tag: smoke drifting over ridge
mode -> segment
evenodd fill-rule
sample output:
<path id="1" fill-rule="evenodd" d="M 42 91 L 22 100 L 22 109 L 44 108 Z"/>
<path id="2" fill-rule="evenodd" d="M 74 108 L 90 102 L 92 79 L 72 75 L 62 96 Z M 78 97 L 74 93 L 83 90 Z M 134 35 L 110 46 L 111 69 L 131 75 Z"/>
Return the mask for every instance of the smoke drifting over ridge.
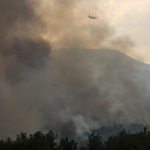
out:
<path id="1" fill-rule="evenodd" d="M 134 46 L 134 44 L 128 35 L 116 36 L 116 32 L 114 28 L 110 26 L 104 11 L 98 0 L 94 1 L 90 0 L 84 1 L 86 0 L 78 0 L 68 1 L 68 0 L 61 2 L 61 0 L 56 0 L 49 1 L 45 0 L 42 6 L 41 7 L 41 11 L 39 12 L 38 13 L 46 24 L 47 26 L 47 32 L 43 36 L 46 38 L 50 39 L 51 44 L 53 48 L 53 49 L 68 48 L 85 48 L 89 49 L 102 48 L 106 48 L 113 49 L 129 54 L 133 53 L 134 52 L 130 51 Z M 93 15 L 98 17 L 99 18 L 94 20 L 87 17 L 88 14 Z"/>
<path id="2" fill-rule="evenodd" d="M 85 4 L 84 0 L 75 1 L 65 0 L 54 0 L 50 1 L 44 0 L 41 2 L 37 0 L 14 0 L 10 2 L 9 0 L 0 0 L 0 19 L 2 23 L 0 26 L 0 76 L 1 83 L 0 88 L 0 119 L 2 123 L 0 127 L 1 134 L 1 138 L 9 136 L 14 136 L 21 131 L 33 132 L 40 129 L 47 130 L 51 129 L 55 131 L 61 136 L 68 136 L 73 137 L 86 131 L 90 128 L 111 122 L 122 123 L 149 123 L 147 110 L 145 110 L 145 106 L 140 100 L 141 96 L 145 90 L 143 84 L 136 82 L 135 75 L 137 66 L 133 64 L 131 60 L 127 60 L 121 55 L 112 55 L 109 50 L 87 50 L 91 48 L 100 48 L 105 47 L 119 50 L 125 53 L 129 53 L 133 45 L 132 41 L 126 36 L 118 38 L 113 38 L 115 31 L 110 27 L 105 19 L 105 15 L 101 9 L 100 12 L 99 20 L 83 20 L 88 13 L 87 8 L 93 7 L 97 11 L 97 6 L 93 5 L 91 0 L 87 2 L 91 5 L 86 5 L 81 9 L 80 4 Z M 52 48 L 67 48 L 69 49 L 51 50 L 49 42 L 50 39 Z M 89 48 L 87 49 L 78 49 L 80 48 Z"/>

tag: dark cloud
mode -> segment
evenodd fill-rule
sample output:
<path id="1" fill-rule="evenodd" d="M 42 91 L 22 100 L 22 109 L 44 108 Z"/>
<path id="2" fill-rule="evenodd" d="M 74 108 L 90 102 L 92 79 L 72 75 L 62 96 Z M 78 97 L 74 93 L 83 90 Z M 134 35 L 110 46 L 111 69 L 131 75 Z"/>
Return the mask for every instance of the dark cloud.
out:
<path id="1" fill-rule="evenodd" d="M 44 65 L 43 64 L 49 59 L 50 48 L 49 43 L 42 39 L 42 38 L 39 33 L 39 29 L 43 23 L 42 22 L 40 18 L 35 13 L 35 9 L 38 5 L 38 0 L 37 2 L 33 0 L 26 0 L 20 1 L 16 0 L 9 2 L 11 1 L 5 0 L 7 1 L 1 0 L 1 4 L 0 9 L 1 13 L 0 17 L 1 21 L 0 28 L 0 35 L 1 39 L 0 44 L 0 54 L 3 61 L 1 62 L 6 65 L 1 65 L 5 67 L 4 72 L 5 73 L 3 73 L 6 78 L 7 79 L 11 81 L 17 81 L 19 78 L 19 74 L 26 69 L 30 68 L 28 67 L 37 68 Z"/>
<path id="2" fill-rule="evenodd" d="M 19 81 L 19 75 L 23 72 L 30 69 L 39 69 L 44 67 L 46 63 L 46 62 L 49 58 L 50 48 L 49 44 L 41 39 L 36 40 L 26 39 L 16 39 L 13 44 L 8 51 L 8 48 L 7 51 L 7 56 L 10 57 L 10 61 L 7 64 L 5 71 L 5 75 L 6 79 L 13 82 L 14 81 Z"/>
<path id="3" fill-rule="evenodd" d="M 6 0 L 0 0 L 0 18 L 1 22 L 0 27 L 0 79 L 1 83 L 0 88 L 1 89 L 0 96 L 1 101 L 0 104 L 0 120 L 3 122 L 0 128 L 1 134 L 0 138 L 8 136 L 13 136 L 18 132 L 23 130 L 32 131 L 39 129 L 38 119 L 36 119 L 40 117 L 35 118 L 35 114 L 37 115 L 39 111 L 35 111 L 37 107 L 34 108 L 36 100 L 33 95 L 37 95 L 36 89 L 28 82 L 31 82 L 31 77 L 36 78 L 36 73 L 41 72 L 41 70 L 45 68 L 48 61 L 51 48 L 48 42 L 42 38 L 41 33 L 41 24 L 44 28 L 44 24 L 40 17 L 36 13 L 36 8 L 40 5 L 39 1 L 29 0 L 21 0 L 23 1 L 16 0 L 12 1 Z M 33 82 L 36 83 L 36 81 Z M 35 123 L 32 122 L 35 121 Z"/>
<path id="4" fill-rule="evenodd" d="M 0 16 L 1 22 L 0 27 L 1 35 L 0 33 L 1 41 L 1 45 L 7 46 L 5 45 L 10 45 L 11 40 L 13 39 L 15 35 L 17 35 L 19 36 L 24 34 L 24 36 L 27 31 L 29 36 L 31 36 L 31 28 L 29 31 L 29 27 L 30 29 L 32 25 L 34 25 L 36 24 L 34 23 L 39 21 L 39 18 L 35 15 L 34 10 L 32 7 L 31 2 L 33 1 L 27 0 L 21 0 L 23 1 L 16 0 L 12 1 L 6 0 L 7 1 L 1 0 L 1 4 L 0 8 L 1 12 Z M 30 31 L 30 35 L 29 34 Z"/>
<path id="5" fill-rule="evenodd" d="M 76 124 L 75 123 L 72 119 L 67 120 L 65 123 L 64 121 L 60 122 L 59 123 L 58 128 L 57 126 L 56 132 L 59 132 L 59 138 L 69 137 L 70 138 L 75 138 L 77 134 L 76 132 L 77 128 Z M 49 127 L 48 128 L 49 130 Z"/>

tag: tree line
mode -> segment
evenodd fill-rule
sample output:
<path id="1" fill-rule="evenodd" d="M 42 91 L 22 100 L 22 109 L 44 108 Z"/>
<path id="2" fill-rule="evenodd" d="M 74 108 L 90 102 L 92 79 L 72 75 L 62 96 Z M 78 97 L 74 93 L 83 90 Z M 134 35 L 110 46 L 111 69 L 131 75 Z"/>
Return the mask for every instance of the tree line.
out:
<path id="1" fill-rule="evenodd" d="M 82 147 L 78 147 L 78 143 L 74 140 L 72 140 L 67 137 L 60 139 L 58 143 L 58 138 L 57 134 L 54 134 L 54 132 L 50 131 L 47 133 L 43 133 L 40 131 L 34 133 L 27 136 L 27 133 L 20 132 L 22 133 L 18 134 L 17 135 L 15 141 L 8 137 L 8 138 L 4 140 L 0 140 L 0 150 L 150 150 L 150 130 L 149 132 L 145 126 L 144 129 L 141 131 L 135 133 L 131 133 L 129 130 L 128 133 L 125 129 L 119 132 L 118 134 L 110 136 L 105 140 L 103 140 L 101 135 L 96 133 L 90 133 L 88 136 L 87 143 L 86 141 L 86 146 Z"/>

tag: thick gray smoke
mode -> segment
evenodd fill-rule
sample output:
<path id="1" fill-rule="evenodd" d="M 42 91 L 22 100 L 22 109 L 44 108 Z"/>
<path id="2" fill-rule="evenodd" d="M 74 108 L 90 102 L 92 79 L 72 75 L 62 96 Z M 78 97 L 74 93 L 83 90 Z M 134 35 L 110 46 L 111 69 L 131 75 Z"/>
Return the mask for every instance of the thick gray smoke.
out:
<path id="1" fill-rule="evenodd" d="M 40 33 L 40 29 L 42 22 L 39 17 L 35 14 L 33 7 L 32 9 L 33 2 L 36 7 L 37 2 L 32 0 L 25 0 L 21 1 L 17 0 L 13 1 L 5 0 L 7 1 L 1 0 L 1 6 L 0 4 L 1 13 L 0 18 L 1 22 L 0 27 L 0 40 L 1 38 L 0 45 L 1 66 L 4 70 L 3 74 L 6 79 L 13 81 L 11 82 L 17 81 L 21 73 L 27 69 L 32 67 L 32 69 L 36 68 L 43 67 L 44 63 L 49 59 L 50 47 L 49 43 L 42 39 L 42 38 L 39 33 Z"/>
<path id="2" fill-rule="evenodd" d="M 35 8 L 39 5 L 38 1 L 30 0 L 16 0 L 12 1 L 6 0 L 0 0 L 0 18 L 1 22 L 0 27 L 0 79 L 1 83 L 0 88 L 0 119 L 2 123 L 0 128 L 1 134 L 0 138 L 8 136 L 13 136 L 18 132 L 27 130 L 31 132 L 39 129 L 38 118 L 38 111 L 34 111 L 34 105 L 36 105 L 38 99 L 35 97 L 38 97 L 37 90 L 35 89 L 36 85 L 36 74 L 46 67 L 47 62 L 49 61 L 50 47 L 49 43 L 43 39 L 40 35 L 41 31 L 41 25 L 44 25 L 40 18 L 35 14 Z M 34 77 L 34 81 L 30 78 Z M 32 85 L 32 81 L 34 82 Z"/>
<path id="3" fill-rule="evenodd" d="M 70 134 L 74 134 L 74 130 L 77 134 L 81 134 L 86 131 L 90 128 L 94 127 L 98 127 L 101 125 L 106 125 L 111 122 L 122 123 L 122 124 L 139 123 L 147 124 L 149 123 L 147 110 L 145 110 L 145 104 L 141 100 L 144 93 L 145 87 L 144 83 L 139 81 L 135 78 L 135 74 L 138 73 L 138 63 L 130 58 L 120 53 L 105 49 L 98 50 L 78 49 L 71 49 L 67 50 L 56 50 L 52 52 L 52 61 L 56 72 L 52 76 L 54 84 L 53 93 L 51 94 L 54 98 L 57 105 L 56 114 L 52 115 L 52 114 L 46 115 L 45 120 L 47 123 L 45 129 L 53 128 L 53 124 L 55 124 L 53 131 L 58 124 L 59 133 L 63 133 L 64 128 L 64 124 L 66 124 L 66 130 L 70 130 Z M 68 128 L 68 123 L 70 122 L 70 128 Z M 68 122 L 69 118 L 73 121 Z"/>
<path id="4" fill-rule="evenodd" d="M 29 0 L 15 0 L 11 1 L 7 0 L 0 0 L 0 19 L 2 23 L 0 25 L 0 83 L 0 118 L 1 122 L 0 131 L 1 133 L 0 138 L 13 137 L 20 132 L 33 132 L 39 130 L 52 130 L 56 132 L 61 136 L 68 136 L 73 138 L 94 127 L 107 124 L 110 122 L 123 123 L 149 123 L 148 116 L 148 112 L 141 100 L 141 97 L 144 93 L 144 85 L 140 82 L 136 81 L 135 76 L 137 72 L 137 64 L 122 54 L 105 49 L 98 50 L 78 49 L 82 47 L 91 48 L 95 45 L 100 48 L 104 46 L 120 50 L 125 53 L 129 53 L 134 44 L 127 36 L 118 38 L 110 39 L 114 34 L 114 31 L 105 20 L 105 15 L 101 14 L 100 23 L 93 25 L 93 21 L 88 24 L 87 20 L 77 24 L 74 17 L 78 11 L 73 10 L 78 6 L 76 1 L 65 0 L 62 4 L 61 0 L 56 0 L 50 5 L 47 1 Z M 52 50 L 50 55 L 51 48 L 48 41 L 48 36 L 54 48 L 67 48 L 69 49 Z M 45 6 L 45 2 L 49 4 Z M 77 2 L 84 2 L 82 0 Z"/>

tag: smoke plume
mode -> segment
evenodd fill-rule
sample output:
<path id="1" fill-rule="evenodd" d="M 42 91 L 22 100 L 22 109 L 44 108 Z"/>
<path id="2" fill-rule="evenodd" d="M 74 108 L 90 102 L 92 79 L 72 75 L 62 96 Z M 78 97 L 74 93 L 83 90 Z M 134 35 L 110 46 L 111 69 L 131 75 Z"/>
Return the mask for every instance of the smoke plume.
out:
<path id="1" fill-rule="evenodd" d="M 115 37 L 115 30 L 110 27 L 103 9 L 93 4 L 93 1 L 78 0 L 53 0 L 49 1 L 45 0 L 15 0 L 11 1 L 7 0 L 0 0 L 0 18 L 1 22 L 0 27 L 0 99 L 0 116 L 1 124 L 0 128 L 1 134 L 0 138 L 4 138 L 8 136 L 14 137 L 18 132 L 33 132 L 39 130 L 52 130 L 58 133 L 61 137 L 66 136 L 73 138 L 94 127 L 107 124 L 110 122 L 123 123 L 140 123 L 149 124 L 148 112 L 141 98 L 145 90 L 145 85 L 135 79 L 135 75 L 137 72 L 137 64 L 122 54 L 107 49 L 112 49 L 120 51 L 123 53 L 128 54 L 132 52 L 133 43 L 128 36 Z M 86 16 L 92 13 L 100 18 L 96 20 L 90 20 Z"/>
<path id="2" fill-rule="evenodd" d="M 35 105 L 36 101 L 37 92 L 30 81 L 32 77 L 37 74 L 34 72 L 40 72 L 46 65 L 49 60 L 50 48 L 51 50 L 49 43 L 45 40 L 44 40 L 40 34 L 42 33 L 41 27 L 45 25 L 40 18 L 35 12 L 35 8 L 39 5 L 38 1 L 30 0 L 21 0 L 23 1 L 16 0 L 12 1 L 6 0 L 0 0 L 0 18 L 1 22 L 0 27 L 0 79 L 1 83 L 0 88 L 1 89 L 0 96 L 1 101 L 0 104 L 0 119 L 2 123 L 0 128 L 1 134 L 1 138 L 8 136 L 14 136 L 18 132 L 24 130 L 31 131 L 39 129 L 38 121 L 38 117 L 36 118 L 37 113 L 31 105 Z M 33 81 L 36 83 L 36 80 Z"/>

